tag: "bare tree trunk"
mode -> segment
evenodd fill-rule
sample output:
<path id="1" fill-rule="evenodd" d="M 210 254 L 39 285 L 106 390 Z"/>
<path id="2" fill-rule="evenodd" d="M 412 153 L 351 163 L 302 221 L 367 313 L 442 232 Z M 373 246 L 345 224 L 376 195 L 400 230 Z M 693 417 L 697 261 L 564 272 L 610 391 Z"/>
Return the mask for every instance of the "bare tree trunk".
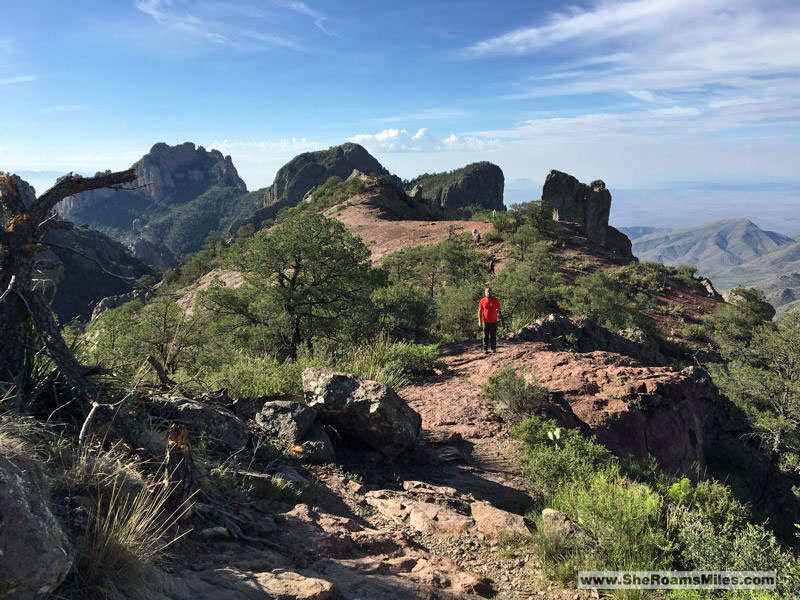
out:
<path id="1" fill-rule="evenodd" d="M 172 508 L 178 508 L 195 493 L 195 487 L 194 468 L 188 431 L 185 426 L 173 423 L 170 427 L 166 450 L 165 467 L 165 485 L 175 486 L 168 501 Z"/>
<path id="2" fill-rule="evenodd" d="M 87 413 L 98 394 L 96 386 L 84 378 L 81 368 L 65 343 L 48 305 L 39 291 L 34 288 L 33 275 L 36 268 L 36 254 L 44 234 L 51 229 L 69 229 L 73 224 L 59 219 L 52 209 L 64 198 L 81 192 L 104 187 L 111 187 L 137 179 L 134 169 L 121 172 L 109 173 L 91 178 L 83 178 L 70 175 L 62 178 L 51 188 L 38 198 L 34 198 L 32 190 L 16 177 L 6 174 L 0 176 L 0 206 L 3 210 L 0 225 L 0 290 L 8 292 L 0 303 L 0 338 L 3 342 L 3 350 L 0 354 L 0 381 L 19 381 L 24 369 L 25 346 L 29 341 L 29 325 L 32 320 L 43 340 L 51 357 L 82 400 L 84 409 Z"/>

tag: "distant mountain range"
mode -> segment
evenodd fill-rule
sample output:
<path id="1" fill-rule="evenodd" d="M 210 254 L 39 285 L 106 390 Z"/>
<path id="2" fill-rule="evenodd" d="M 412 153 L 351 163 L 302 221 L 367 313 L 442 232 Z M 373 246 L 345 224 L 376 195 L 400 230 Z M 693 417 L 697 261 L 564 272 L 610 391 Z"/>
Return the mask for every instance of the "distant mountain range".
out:
<path id="1" fill-rule="evenodd" d="M 209 151 L 188 142 L 174 147 L 160 142 L 132 166 L 139 177 L 136 189 L 103 189 L 82 193 L 59 204 L 57 208 L 62 217 L 103 232 L 137 252 L 143 260 L 160 268 L 174 266 L 185 254 L 198 250 L 211 230 L 225 232 L 236 218 L 251 213 L 264 203 L 264 191 L 248 192 L 229 156 L 225 157 L 217 150 Z"/>
<path id="2" fill-rule="evenodd" d="M 740 285 L 759 288 L 765 291 L 769 300 L 781 313 L 800 305 L 800 243 L 791 237 L 771 231 L 762 230 L 747 219 L 728 219 L 708 223 L 695 227 L 679 229 L 660 229 L 649 227 L 636 227 L 620 228 L 632 239 L 634 255 L 643 260 L 653 260 L 672 265 L 686 264 L 696 266 L 699 274 L 709 277 L 718 289 L 724 291 Z"/>

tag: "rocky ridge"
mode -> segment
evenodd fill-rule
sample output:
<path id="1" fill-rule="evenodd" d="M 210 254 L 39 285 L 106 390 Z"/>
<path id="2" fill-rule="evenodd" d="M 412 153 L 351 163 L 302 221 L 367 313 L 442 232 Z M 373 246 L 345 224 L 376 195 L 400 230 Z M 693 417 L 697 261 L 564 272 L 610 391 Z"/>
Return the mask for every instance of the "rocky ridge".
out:
<path id="1" fill-rule="evenodd" d="M 474 163 L 447 173 L 425 174 L 413 180 L 406 185 L 406 190 L 412 197 L 424 200 L 435 211 L 444 211 L 479 206 L 488 210 L 504 210 L 505 206 L 503 202 L 504 176 L 500 167 L 489 162 Z"/>
<path id="2" fill-rule="evenodd" d="M 265 221 L 275 217 L 281 208 L 294 206 L 301 202 L 311 190 L 326 182 L 330 177 L 337 176 L 345 180 L 355 171 L 368 175 L 378 175 L 388 177 L 395 187 L 400 187 L 400 181 L 395 178 L 364 148 L 358 144 L 348 142 L 325 150 L 303 153 L 295 157 L 279 169 L 271 186 L 266 189 L 263 201 L 263 206 L 248 217 L 234 221 L 230 228 L 231 233 L 235 233 L 238 229 L 247 224 L 252 225 L 257 231 Z"/>
<path id="3" fill-rule="evenodd" d="M 241 212 L 249 213 L 255 206 L 229 155 L 224 157 L 218 150 L 209 150 L 188 142 L 174 146 L 158 143 L 133 165 L 138 177 L 136 184 L 126 189 L 101 189 L 83 193 L 66 199 L 56 207 L 63 218 L 103 231 L 118 241 L 129 245 L 142 259 L 159 268 L 174 267 L 181 256 L 199 248 L 210 230 L 224 231 L 231 220 Z"/>
<path id="4" fill-rule="evenodd" d="M 633 258 L 631 243 L 627 236 L 608 224 L 612 197 L 603 180 L 596 180 L 587 185 L 580 182 L 573 176 L 556 170 L 550 170 L 543 186 L 541 199 L 553 207 L 554 220 L 577 223 L 583 226 L 589 239 L 611 250 L 622 258 Z"/>

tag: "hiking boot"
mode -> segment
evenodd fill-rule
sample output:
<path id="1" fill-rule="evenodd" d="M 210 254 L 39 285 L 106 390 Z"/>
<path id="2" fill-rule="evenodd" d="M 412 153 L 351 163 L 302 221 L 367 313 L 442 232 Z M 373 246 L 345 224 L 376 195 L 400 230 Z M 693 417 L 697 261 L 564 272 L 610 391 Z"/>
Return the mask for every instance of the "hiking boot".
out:
<path id="1" fill-rule="evenodd" d="M 484 355 L 488 354 L 488 350 L 486 349 L 484 349 L 483 352 Z"/>
<path id="2" fill-rule="evenodd" d="M 492 351 L 492 353 L 496 354 L 497 352 L 497 350 L 493 348 Z"/>

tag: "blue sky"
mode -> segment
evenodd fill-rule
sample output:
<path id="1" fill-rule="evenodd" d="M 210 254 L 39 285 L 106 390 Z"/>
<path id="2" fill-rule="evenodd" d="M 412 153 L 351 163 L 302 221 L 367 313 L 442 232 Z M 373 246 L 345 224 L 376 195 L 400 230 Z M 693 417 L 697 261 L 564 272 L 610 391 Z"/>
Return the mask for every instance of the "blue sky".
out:
<path id="1" fill-rule="evenodd" d="M 525 177 L 540 182 L 551 167 L 567 171 L 585 181 L 603 177 L 610 187 L 660 186 L 672 181 L 731 182 L 797 182 L 800 138 L 800 3 L 795 0 L 611 0 L 570 2 L 424 1 L 403 2 L 254 0 L 126 0 L 73 2 L 31 0 L 3 2 L 0 48 L 0 170 L 86 172 L 128 167 L 156 142 L 192 142 L 230 154 L 250 190 L 270 184 L 278 167 L 295 154 L 352 140 L 363 144 L 400 177 L 455 168 L 476 160 L 489 160 L 503 167 L 507 181 Z"/>

